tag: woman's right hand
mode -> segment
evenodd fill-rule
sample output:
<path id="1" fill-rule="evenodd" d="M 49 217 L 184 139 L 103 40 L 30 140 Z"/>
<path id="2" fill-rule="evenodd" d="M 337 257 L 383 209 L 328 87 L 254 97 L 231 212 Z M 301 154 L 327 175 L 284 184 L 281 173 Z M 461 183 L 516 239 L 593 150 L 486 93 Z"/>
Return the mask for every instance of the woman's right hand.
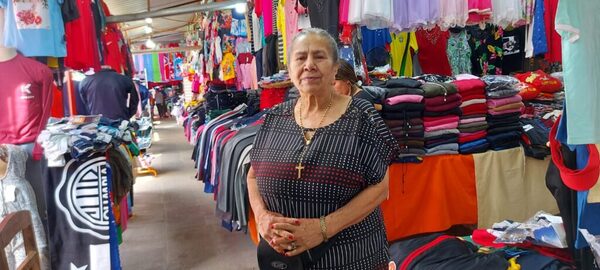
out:
<path id="1" fill-rule="evenodd" d="M 282 254 L 286 252 L 281 246 L 287 246 L 294 241 L 293 235 L 287 231 L 273 228 L 273 225 L 279 223 L 287 223 L 293 225 L 299 224 L 299 219 L 289 218 L 283 217 L 281 214 L 269 211 L 265 211 L 260 214 L 256 217 L 258 227 L 258 231 L 264 240 L 268 242 L 270 246 L 274 248 L 278 252 Z M 274 239 L 278 239 L 277 244 L 275 243 Z"/>

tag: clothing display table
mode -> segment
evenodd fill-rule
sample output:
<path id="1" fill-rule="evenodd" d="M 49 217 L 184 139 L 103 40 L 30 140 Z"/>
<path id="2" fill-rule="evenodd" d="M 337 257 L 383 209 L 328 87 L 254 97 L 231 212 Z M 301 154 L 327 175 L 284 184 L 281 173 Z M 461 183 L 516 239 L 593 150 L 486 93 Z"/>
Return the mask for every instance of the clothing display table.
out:
<path id="1" fill-rule="evenodd" d="M 444 231 L 455 225 L 468 224 L 477 224 L 477 228 L 488 228 L 494 223 L 507 219 L 523 222 L 540 210 L 556 215 L 559 211 L 556 202 L 546 187 L 545 176 L 548 167 L 549 159 L 541 160 L 526 157 L 521 147 L 502 151 L 489 151 L 484 153 L 471 155 L 446 155 L 427 157 L 419 164 L 394 164 L 390 166 L 390 186 L 389 197 L 382 205 L 388 241 L 393 241 L 415 235 L 425 233 Z M 258 243 L 257 232 L 253 214 L 250 213 L 248 227 L 253 242 Z"/>
<path id="2" fill-rule="evenodd" d="M 537 160 L 525 156 L 522 147 L 501 151 L 489 151 L 484 153 L 471 155 L 447 155 L 427 157 L 419 164 L 394 164 L 390 166 L 390 187 L 389 198 L 382 204 L 388 239 L 392 241 L 418 234 L 448 230 L 452 225 L 467 224 L 477 224 L 477 228 L 489 228 L 493 223 L 508 219 L 519 221 L 524 221 L 539 211 L 545 211 L 552 214 L 558 214 L 558 205 L 545 185 L 545 176 L 549 160 Z"/>

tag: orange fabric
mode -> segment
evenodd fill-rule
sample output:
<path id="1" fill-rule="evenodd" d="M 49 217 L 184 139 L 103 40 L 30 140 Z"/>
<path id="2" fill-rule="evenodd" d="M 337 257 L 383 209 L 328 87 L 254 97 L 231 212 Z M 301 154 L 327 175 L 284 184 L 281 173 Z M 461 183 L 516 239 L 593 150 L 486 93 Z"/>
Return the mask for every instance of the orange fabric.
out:
<path id="1" fill-rule="evenodd" d="M 252 209 L 249 209 L 248 222 L 248 232 L 251 238 L 251 240 L 256 244 L 254 245 L 258 245 L 259 241 L 257 227 L 255 222 L 255 218 Z"/>
<path id="2" fill-rule="evenodd" d="M 463 224 L 477 224 L 477 200 L 474 161 L 472 155 L 444 155 L 440 156 L 425 157 L 422 164 L 393 164 L 390 168 L 390 185 L 389 198 L 382 203 L 382 207 L 388 240 L 393 241 L 410 236 L 423 233 L 443 231 L 454 225 Z"/>

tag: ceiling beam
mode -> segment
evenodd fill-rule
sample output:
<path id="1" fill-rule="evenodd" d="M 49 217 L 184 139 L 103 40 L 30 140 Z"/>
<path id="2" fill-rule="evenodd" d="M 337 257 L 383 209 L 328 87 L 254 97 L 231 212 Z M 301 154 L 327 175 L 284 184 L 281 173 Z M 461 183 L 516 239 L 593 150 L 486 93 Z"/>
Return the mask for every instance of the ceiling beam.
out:
<path id="1" fill-rule="evenodd" d="M 184 14 L 188 14 L 198 12 L 218 10 L 233 8 L 235 4 L 246 3 L 247 0 L 229 0 L 221 2 L 215 2 L 204 4 L 189 6 L 183 6 L 179 7 L 146 12 L 122 15 L 112 16 L 107 17 L 106 21 L 109 23 L 118 23 L 132 21 L 143 20 L 146 18 L 155 18 L 179 15 Z"/>

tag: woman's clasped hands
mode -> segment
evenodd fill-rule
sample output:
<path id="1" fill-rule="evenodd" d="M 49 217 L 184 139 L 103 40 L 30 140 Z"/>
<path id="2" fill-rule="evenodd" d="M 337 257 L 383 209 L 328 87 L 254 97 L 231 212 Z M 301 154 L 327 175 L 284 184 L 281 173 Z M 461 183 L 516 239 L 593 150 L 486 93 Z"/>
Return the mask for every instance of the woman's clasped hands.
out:
<path id="1" fill-rule="evenodd" d="M 305 251 L 317 246 L 323 242 L 323 237 L 321 230 L 319 219 L 307 219 L 287 218 L 277 213 L 266 211 L 257 218 L 259 233 L 268 244 L 279 253 L 290 257 L 300 255 Z"/>

